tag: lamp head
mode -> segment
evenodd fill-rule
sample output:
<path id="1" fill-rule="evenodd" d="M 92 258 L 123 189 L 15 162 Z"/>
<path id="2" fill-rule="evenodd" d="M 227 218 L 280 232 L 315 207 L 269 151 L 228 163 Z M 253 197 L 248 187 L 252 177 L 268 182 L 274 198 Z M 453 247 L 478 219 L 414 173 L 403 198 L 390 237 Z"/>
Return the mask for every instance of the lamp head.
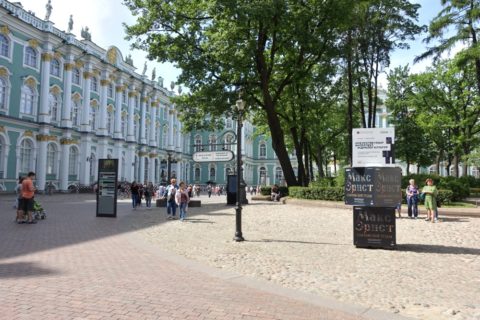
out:
<path id="1" fill-rule="evenodd" d="M 240 99 L 236 101 L 236 106 L 239 111 L 243 111 L 245 107 L 245 101 L 241 99 Z"/>

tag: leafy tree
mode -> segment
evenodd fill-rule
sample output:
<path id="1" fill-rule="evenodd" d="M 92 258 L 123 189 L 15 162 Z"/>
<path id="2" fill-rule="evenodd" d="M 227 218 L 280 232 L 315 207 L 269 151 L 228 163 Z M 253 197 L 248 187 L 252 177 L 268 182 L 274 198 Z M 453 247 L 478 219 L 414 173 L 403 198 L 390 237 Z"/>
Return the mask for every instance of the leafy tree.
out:
<path id="1" fill-rule="evenodd" d="M 134 46 L 148 51 L 150 59 L 173 62 L 183 70 L 178 80 L 189 88 L 192 92 L 176 102 L 183 111 L 182 118 L 188 129 L 205 125 L 216 126 L 216 119 L 230 109 L 227 98 L 234 99 L 233 90 L 242 87 L 249 107 L 257 112 L 263 112 L 270 129 L 273 146 L 282 168 L 288 185 L 298 185 L 290 160 L 285 139 L 285 129 L 282 125 L 279 113 L 284 106 L 280 102 L 286 93 L 287 88 L 310 76 L 313 67 L 328 61 L 336 54 L 337 40 L 351 9 L 351 1 L 343 0 L 260 0 L 256 1 L 204 0 L 175 1 L 155 0 L 123 0 L 138 19 L 135 25 L 125 27 L 129 38 L 136 40 Z M 203 122 L 202 117 L 208 119 L 207 123 Z"/>

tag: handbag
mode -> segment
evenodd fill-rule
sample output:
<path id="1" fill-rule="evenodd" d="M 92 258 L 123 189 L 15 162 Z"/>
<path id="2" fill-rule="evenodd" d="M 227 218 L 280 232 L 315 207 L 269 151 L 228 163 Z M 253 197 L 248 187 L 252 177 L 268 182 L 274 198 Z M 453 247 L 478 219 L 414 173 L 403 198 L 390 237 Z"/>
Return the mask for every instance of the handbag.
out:
<path id="1" fill-rule="evenodd" d="M 422 193 L 419 194 L 419 199 L 420 201 L 424 201 L 425 199 L 426 194 L 422 192 Z"/>

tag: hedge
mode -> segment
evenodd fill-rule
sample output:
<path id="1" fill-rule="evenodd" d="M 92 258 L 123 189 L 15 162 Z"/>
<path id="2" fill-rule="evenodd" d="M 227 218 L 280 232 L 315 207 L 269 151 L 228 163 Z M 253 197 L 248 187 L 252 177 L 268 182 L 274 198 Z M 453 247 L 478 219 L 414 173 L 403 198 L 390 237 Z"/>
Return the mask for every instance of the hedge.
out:
<path id="1" fill-rule="evenodd" d="M 262 195 L 266 195 L 270 196 L 271 194 L 271 190 L 272 186 L 263 186 L 260 188 L 260 192 Z M 284 186 L 279 186 L 279 191 L 282 197 L 283 196 L 288 196 L 289 194 L 289 188 Z"/>

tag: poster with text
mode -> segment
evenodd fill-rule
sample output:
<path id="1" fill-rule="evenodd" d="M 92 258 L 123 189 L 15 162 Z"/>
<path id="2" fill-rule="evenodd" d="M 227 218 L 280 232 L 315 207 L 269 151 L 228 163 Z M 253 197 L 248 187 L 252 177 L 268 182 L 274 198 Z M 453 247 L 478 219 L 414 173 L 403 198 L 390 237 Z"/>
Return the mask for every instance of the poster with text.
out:
<path id="1" fill-rule="evenodd" d="M 394 135 L 394 128 L 357 128 L 352 130 L 352 167 L 388 166 L 395 166 L 394 147 L 395 136 Z"/>

